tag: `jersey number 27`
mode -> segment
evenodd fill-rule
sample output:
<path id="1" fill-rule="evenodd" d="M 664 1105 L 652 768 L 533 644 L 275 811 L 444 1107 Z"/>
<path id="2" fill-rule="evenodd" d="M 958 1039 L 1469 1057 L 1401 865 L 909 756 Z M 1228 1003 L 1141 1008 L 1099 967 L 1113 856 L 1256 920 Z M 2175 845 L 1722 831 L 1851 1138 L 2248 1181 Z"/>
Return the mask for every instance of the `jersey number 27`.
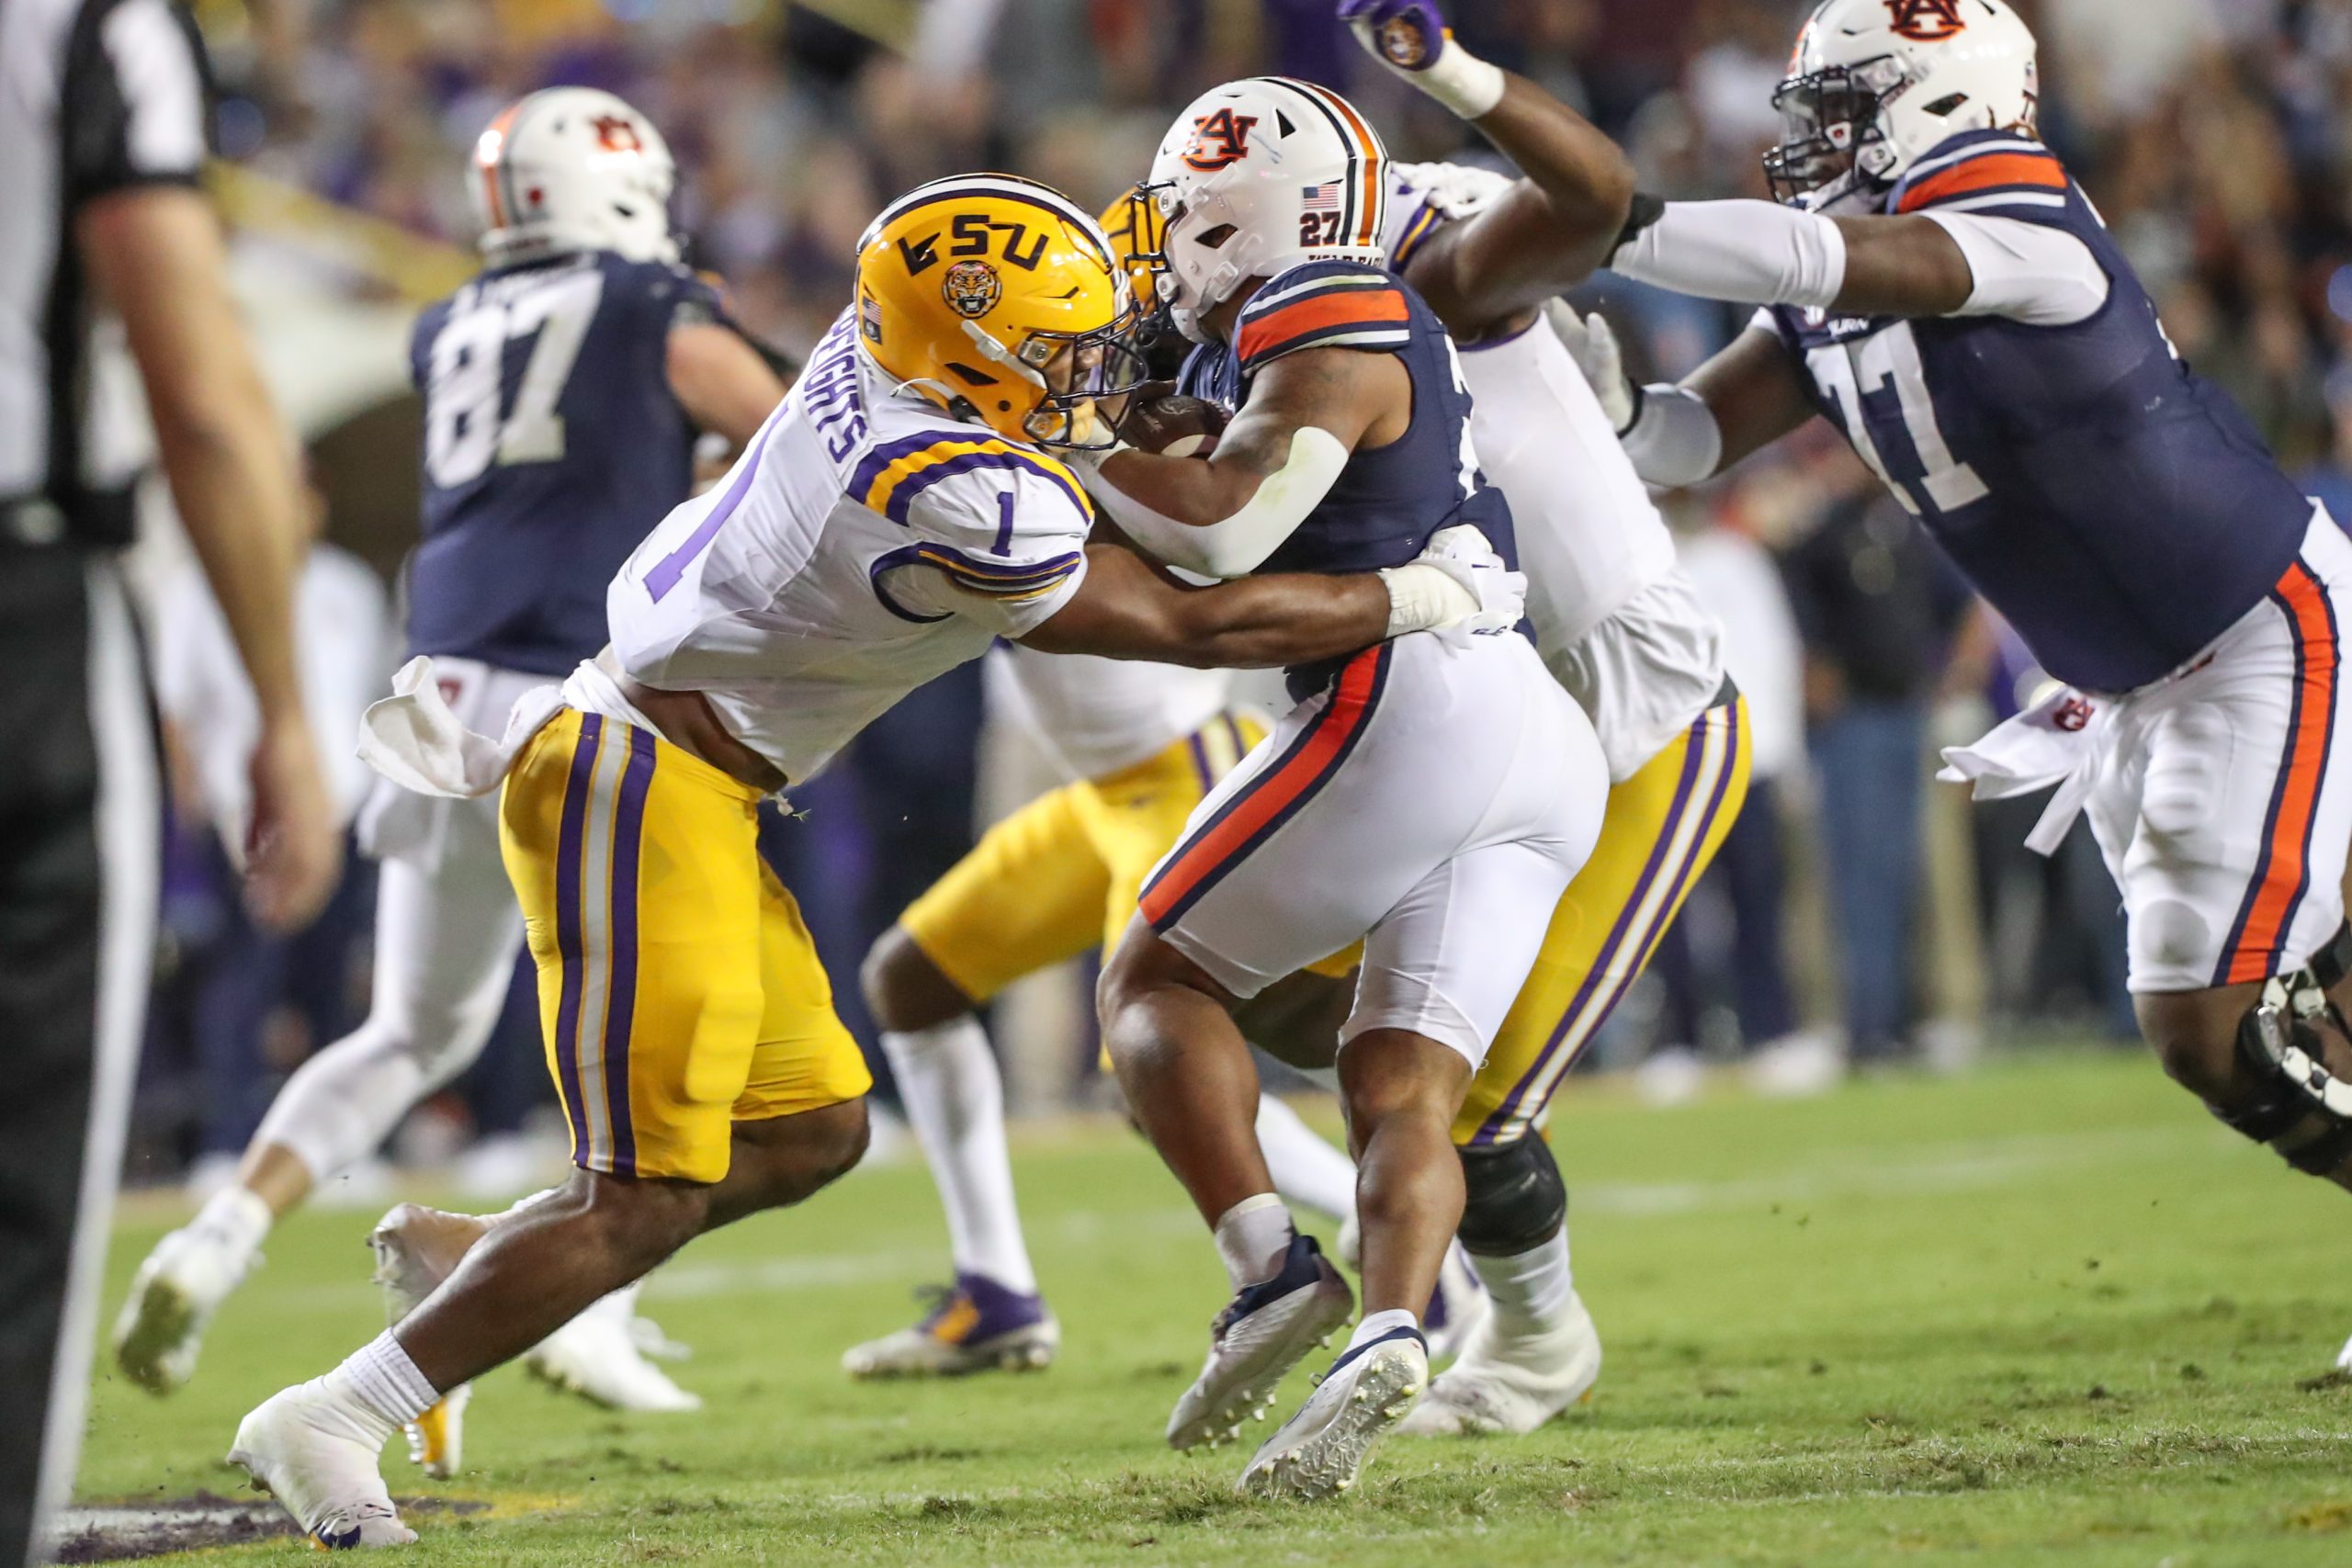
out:
<path id="1" fill-rule="evenodd" d="M 555 410 L 600 302 L 605 277 L 595 270 L 560 274 L 542 286 L 514 297 L 481 300 L 449 316 L 431 344 L 426 403 L 425 467 L 432 483 L 445 490 L 471 482 L 492 465 L 559 461 L 565 454 L 564 421 Z M 511 409 L 502 409 L 504 351 L 508 341 L 535 336 Z"/>

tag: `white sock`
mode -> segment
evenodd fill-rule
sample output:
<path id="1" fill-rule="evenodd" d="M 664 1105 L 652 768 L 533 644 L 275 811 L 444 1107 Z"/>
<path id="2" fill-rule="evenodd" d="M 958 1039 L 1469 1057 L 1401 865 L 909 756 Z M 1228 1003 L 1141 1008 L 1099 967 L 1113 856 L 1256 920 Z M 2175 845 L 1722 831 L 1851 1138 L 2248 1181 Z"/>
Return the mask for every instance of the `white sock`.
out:
<path id="1" fill-rule="evenodd" d="M 1567 1236 L 1564 1226 L 1549 1239 L 1526 1252 L 1507 1257 L 1471 1255 L 1470 1261 L 1489 1294 L 1496 1317 L 1496 1329 L 1503 1334 L 1537 1332 L 1564 1322 L 1569 1303 L 1575 1299 Z"/>
<path id="2" fill-rule="evenodd" d="M 1023 1240 L 1006 1143 L 1001 1076 L 985 1033 L 977 1018 L 967 1015 L 926 1030 L 883 1032 L 880 1039 L 898 1081 L 907 1114 L 926 1157 L 945 1212 L 954 1259 L 958 1270 L 982 1274 L 1016 1292 L 1035 1294 L 1036 1278 Z"/>
<path id="3" fill-rule="evenodd" d="M 1354 1214 L 1356 1170 L 1349 1156 L 1311 1129 L 1293 1108 L 1273 1095 L 1261 1095 L 1255 1130 L 1276 1190 L 1289 1204 L 1317 1210 L 1343 1222 Z"/>
<path id="4" fill-rule="evenodd" d="M 248 1188 L 233 1182 L 214 1193 L 202 1206 L 190 1226 L 215 1234 L 237 1249 L 241 1257 L 248 1257 L 258 1248 L 273 1225 L 274 1216 L 266 1201 Z"/>
<path id="5" fill-rule="evenodd" d="M 427 1381 L 389 1329 L 345 1360 L 335 1375 L 362 1405 L 393 1427 L 416 1420 L 441 1397 L 439 1392 Z"/>
<path id="6" fill-rule="evenodd" d="M 1409 1310 L 1397 1308 L 1385 1310 L 1366 1314 L 1357 1325 L 1345 1348 L 1351 1349 L 1400 1328 L 1409 1327 L 1418 1331 L 1421 1327 L 1419 1316 Z"/>
<path id="7" fill-rule="evenodd" d="M 1290 1212 L 1280 1196 L 1265 1192 L 1241 1201 L 1225 1213 L 1213 1227 L 1216 1246 L 1236 1292 L 1270 1278 L 1278 1271 L 1295 1232 Z"/>

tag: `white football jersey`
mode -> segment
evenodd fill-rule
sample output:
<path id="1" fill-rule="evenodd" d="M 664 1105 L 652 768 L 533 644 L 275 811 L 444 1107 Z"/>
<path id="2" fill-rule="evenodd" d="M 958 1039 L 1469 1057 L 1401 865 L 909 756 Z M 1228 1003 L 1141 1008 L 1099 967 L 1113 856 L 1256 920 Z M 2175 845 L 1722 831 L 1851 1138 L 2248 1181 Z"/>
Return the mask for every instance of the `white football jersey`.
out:
<path id="1" fill-rule="evenodd" d="M 1007 661 L 1012 712 L 1028 728 L 1070 781 L 1099 779 L 1144 761 L 1201 730 L 1227 708 L 1233 680 L 1233 672 L 1086 656 L 1047 654 L 1014 648 Z"/>
<path id="2" fill-rule="evenodd" d="M 1065 604 L 1081 582 L 1092 507 L 1071 470 L 1041 450 L 950 418 L 930 403 L 894 388 L 859 355 L 846 310 L 820 343 L 795 387 L 718 486 L 677 508 L 639 545 L 607 590 L 611 646 L 628 675 L 651 688 L 702 693 L 729 732 L 797 783 L 809 777 L 862 728 L 918 685 L 983 653 L 996 637 L 1023 637 Z"/>
<path id="3" fill-rule="evenodd" d="M 1541 314 L 1518 334 L 1460 347 L 1460 364 L 1473 403 L 1471 435 L 1482 472 L 1510 501 L 1521 568 L 1529 578 L 1527 612 L 1545 662 L 1590 716 L 1616 778 L 1622 781 L 1714 701 L 1723 682 L 1719 630 L 1680 580 L 1672 536 L 1584 377 Z M 1417 248 L 1447 221 L 1473 215 L 1513 182 L 1493 171 L 1446 164 L 1395 164 L 1385 241 L 1393 268 L 1401 271 Z"/>

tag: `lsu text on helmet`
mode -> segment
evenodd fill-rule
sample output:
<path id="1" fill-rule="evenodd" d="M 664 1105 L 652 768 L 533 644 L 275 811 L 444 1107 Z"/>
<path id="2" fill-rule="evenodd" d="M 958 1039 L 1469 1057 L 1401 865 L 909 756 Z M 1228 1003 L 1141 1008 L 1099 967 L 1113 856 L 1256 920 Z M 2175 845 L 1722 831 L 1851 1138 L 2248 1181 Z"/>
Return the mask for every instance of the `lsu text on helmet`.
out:
<path id="1" fill-rule="evenodd" d="M 1158 292 L 1181 332 L 1195 342 L 1205 341 L 1201 318 L 1251 276 L 1271 276 L 1305 261 L 1325 259 L 1383 260 L 1380 240 L 1387 194 L 1385 149 L 1368 123 L 1342 96 L 1320 86 L 1286 78 L 1259 77 L 1229 83 L 1204 94 L 1178 116 L 1159 146 L 1145 189 L 1165 226 L 1155 265 Z"/>
<path id="2" fill-rule="evenodd" d="M 1004 175 L 969 175 L 933 181 L 890 203 L 867 229 L 858 246 L 854 304 L 860 351 L 882 374 L 962 418 L 976 418 L 1006 438 L 1057 446 L 1105 446 L 1113 443 L 1107 421 L 1091 418 L 1091 401 L 1128 392 L 1144 379 L 1133 343 L 1140 321 L 1121 260 L 1094 218 L 1048 186 Z"/>
<path id="3" fill-rule="evenodd" d="M 472 195 L 484 228 L 480 246 L 494 264 L 569 250 L 610 250 L 630 260 L 674 262 L 679 255 L 667 209 L 676 173 L 667 144 L 649 118 L 613 94 L 591 88 L 557 87 L 533 93 L 510 105 L 483 130 L 474 149 Z"/>
<path id="4" fill-rule="evenodd" d="M 1824 0 L 1803 26 L 1787 75 L 1773 96 L 1783 124 L 1781 143 L 1764 155 L 1764 170 L 1776 199 L 1818 210 L 1854 210 L 1867 206 L 1897 182 L 1912 164 L 1951 135 L 1978 129 L 2035 133 L 2037 85 L 2036 46 L 2032 34 L 2004 0 Z"/>

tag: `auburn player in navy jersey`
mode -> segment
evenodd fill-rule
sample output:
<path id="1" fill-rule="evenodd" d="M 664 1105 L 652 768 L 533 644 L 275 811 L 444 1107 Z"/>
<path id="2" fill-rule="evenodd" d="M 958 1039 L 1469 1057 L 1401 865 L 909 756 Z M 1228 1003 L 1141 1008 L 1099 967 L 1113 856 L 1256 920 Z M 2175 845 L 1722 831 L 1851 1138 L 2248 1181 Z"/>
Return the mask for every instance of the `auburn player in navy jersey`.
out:
<path id="1" fill-rule="evenodd" d="M 451 705 L 466 716 L 503 715 L 521 691 L 561 676 L 605 642 L 605 584 L 645 533 L 690 493 L 696 434 L 710 431 L 741 446 L 784 396 L 769 363 L 729 321 L 715 290 L 680 265 L 667 210 L 674 167 L 658 130 L 620 98 L 591 89 L 554 88 L 519 99 L 481 134 L 471 170 L 486 267 L 453 297 L 424 310 L 413 333 L 411 369 L 424 404 L 423 537 L 409 567 L 410 651 L 430 654 Z M 431 801 L 385 784 L 362 816 L 366 846 L 381 860 L 372 1013 L 356 1031 L 311 1057 L 289 1080 L 255 1134 L 235 1181 L 154 1248 L 138 1274 L 117 1331 L 118 1359 L 135 1382 L 161 1394 L 192 1375 L 204 1326 L 254 1261 L 268 1227 L 319 1184 L 376 1148 L 412 1106 L 461 1072 L 482 1050 L 504 1001 L 525 929 L 502 868 L 494 803 Z M 600 1402 L 630 1408 L 691 1408 L 696 1403 L 639 1353 L 625 1295 L 594 1307 L 533 1353 L 535 1370 Z M 418 1434 L 421 1459 L 438 1472 L 455 1468 L 457 1401 Z"/>
<path id="2" fill-rule="evenodd" d="M 2307 1172 L 2352 1187 L 2352 1055 L 2343 1030 L 2352 955 L 2342 888 L 2352 824 L 2352 772 L 2337 758 L 2352 712 L 2341 700 L 2340 619 L 2352 596 L 2352 543 L 2280 470 L 2240 411 L 2175 354 L 2143 288 L 2084 194 L 2036 134 L 2035 40 L 2003 0 L 1826 0 L 1805 24 L 1776 100 L 1785 130 L 1764 169 L 1779 201 L 1636 202 L 1611 265 L 1663 288 L 1763 307 L 1748 332 L 1679 386 L 1627 387 L 1604 332 L 1588 328 L 1585 357 L 1644 476 L 1662 484 L 1693 483 L 1819 414 L 1835 424 L 2064 686 L 1977 746 L 1950 752 L 1951 771 L 1990 794 L 2060 785 L 2032 843 L 2047 849 L 2085 809 L 2127 904 L 2132 989 L 2143 1030 L 2170 1074 L 2230 1126 Z"/>
<path id="3" fill-rule="evenodd" d="M 1134 1113 L 1212 1227 L 1236 1294 L 1216 1321 L 1206 1365 L 1173 1411 L 1167 1436 L 1180 1449 L 1229 1440 L 1290 1368 L 1350 1315 L 1350 1292 L 1276 1196 L 1256 1138 L 1257 1075 L 1228 1009 L 1363 938 L 1366 956 L 1337 1063 L 1359 1175 L 1365 1316 L 1318 1391 L 1244 1471 L 1243 1489 L 1321 1496 L 1350 1485 L 1370 1446 L 1408 1413 L 1428 1377 L 1420 1319 L 1464 1206 L 1463 1176 L 1447 1129 L 1532 962 L 1550 912 L 1594 844 L 1608 776 L 1592 728 L 1515 626 L 1481 634 L 1409 635 L 1339 662 L 1291 671 L 1295 708 L 1194 811 L 1183 837 L 1154 870 L 1101 986 L 1103 1034 Z M 1408 562 L 1442 529 L 1468 524 L 1508 555 L 1510 510 L 1478 472 L 1455 345 L 1424 302 L 1380 265 L 1388 170 L 1378 140 L 1344 98 L 1309 84 L 1261 77 L 1213 89 L 1178 117 L 1142 190 L 1165 229 L 1154 265 L 1170 319 L 1195 344 L 1181 389 L 1236 412 L 1205 461 L 1121 448 L 1081 455 L 1091 489 L 1134 541 L 1175 567 L 1223 579 L 1265 570 L 1362 573 Z"/>

